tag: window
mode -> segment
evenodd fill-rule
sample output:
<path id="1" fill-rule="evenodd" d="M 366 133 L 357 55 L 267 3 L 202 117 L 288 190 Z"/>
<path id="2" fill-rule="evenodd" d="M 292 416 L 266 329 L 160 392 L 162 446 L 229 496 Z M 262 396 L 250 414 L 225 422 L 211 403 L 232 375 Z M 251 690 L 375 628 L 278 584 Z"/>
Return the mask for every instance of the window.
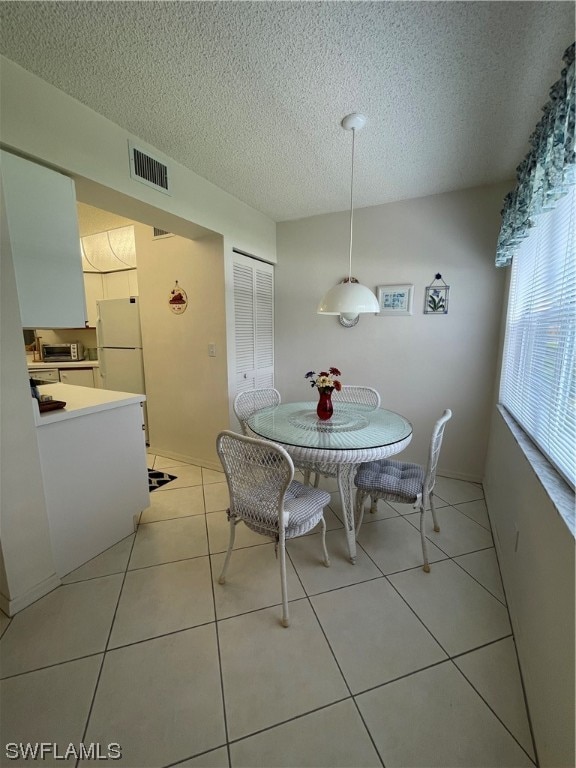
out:
<path id="1" fill-rule="evenodd" d="M 521 244 L 513 261 L 509 299 L 500 396 L 500 401 L 556 468 L 574 488 L 576 478 L 575 448 L 576 444 L 576 379 L 575 375 L 576 297 L 576 254 L 575 223 L 576 187 L 572 186 L 553 210 L 541 214 L 529 235 Z"/>

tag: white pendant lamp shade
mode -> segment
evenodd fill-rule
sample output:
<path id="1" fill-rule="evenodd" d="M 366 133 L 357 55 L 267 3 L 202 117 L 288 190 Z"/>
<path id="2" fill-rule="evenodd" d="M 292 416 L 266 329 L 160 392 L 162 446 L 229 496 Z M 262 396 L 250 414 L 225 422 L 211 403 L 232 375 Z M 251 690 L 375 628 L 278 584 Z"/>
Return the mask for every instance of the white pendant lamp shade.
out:
<path id="1" fill-rule="evenodd" d="M 351 276 L 352 270 L 353 214 L 354 162 L 355 135 L 357 130 L 361 130 L 366 125 L 366 116 L 354 113 L 343 118 L 341 124 L 344 129 L 352 131 L 352 155 L 350 197 L 349 267 L 348 278 L 332 288 L 324 295 L 317 308 L 317 314 L 339 315 L 341 324 L 350 327 L 356 323 L 359 313 L 376 313 L 380 311 L 379 304 L 374 293 Z"/>
<path id="2" fill-rule="evenodd" d="M 318 306 L 317 312 L 321 314 L 334 315 L 342 315 L 346 320 L 351 320 L 361 313 L 376 313 L 380 311 L 379 305 L 376 297 L 370 289 L 360 283 L 350 282 L 344 282 L 332 287 L 324 296 Z"/>

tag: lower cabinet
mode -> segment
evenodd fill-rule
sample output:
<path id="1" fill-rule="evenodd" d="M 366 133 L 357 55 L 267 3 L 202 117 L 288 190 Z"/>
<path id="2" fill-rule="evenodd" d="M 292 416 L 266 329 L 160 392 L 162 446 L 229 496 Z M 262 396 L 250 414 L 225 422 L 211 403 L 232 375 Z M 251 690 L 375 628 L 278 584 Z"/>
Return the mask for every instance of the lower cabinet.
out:
<path id="1" fill-rule="evenodd" d="M 65 387 L 60 383 L 45 387 L 44 392 L 67 402 L 67 411 L 52 411 L 38 416 L 37 434 L 52 548 L 56 572 L 61 578 L 134 532 L 141 511 L 149 506 L 148 479 L 141 404 L 135 396 L 128 397 L 100 390 L 78 394 L 77 387 Z"/>
<path id="2" fill-rule="evenodd" d="M 92 367 L 88 368 L 60 369 L 60 380 L 62 383 L 79 386 L 91 387 L 95 387 L 94 369 Z"/>

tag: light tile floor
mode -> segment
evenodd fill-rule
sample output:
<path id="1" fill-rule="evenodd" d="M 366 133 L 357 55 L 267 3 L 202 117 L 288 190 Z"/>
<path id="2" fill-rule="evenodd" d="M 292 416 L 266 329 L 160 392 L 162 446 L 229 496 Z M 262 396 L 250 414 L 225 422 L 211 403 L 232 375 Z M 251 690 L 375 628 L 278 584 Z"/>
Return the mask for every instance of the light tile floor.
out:
<path id="1" fill-rule="evenodd" d="M 63 585 L 9 620 L 0 615 L 1 706 L 2 712 L 0 765 L 30 765 L 30 761 L 6 760 L 6 743 L 57 743 L 61 755 L 70 744 L 121 744 L 123 768 L 279 766 L 337 767 L 514 768 L 536 764 L 509 619 L 481 485 L 438 477 L 437 492 L 440 533 L 429 532 L 431 573 L 422 572 L 417 516 L 409 506 L 380 502 L 376 515 L 365 514 L 355 567 L 347 559 L 340 500 L 333 480 L 322 481 L 332 498 L 326 513 L 331 568 L 322 566 L 320 536 L 314 532 L 287 545 L 291 627 L 280 626 L 280 584 L 273 543 L 239 525 L 226 586 L 216 583 L 228 543 L 227 490 L 223 474 L 151 454 L 148 466 L 177 475 L 177 480 L 151 493 L 151 506 L 143 512 L 137 532 L 67 576 Z M 59 765 L 64 761 L 48 756 L 42 765 Z"/>

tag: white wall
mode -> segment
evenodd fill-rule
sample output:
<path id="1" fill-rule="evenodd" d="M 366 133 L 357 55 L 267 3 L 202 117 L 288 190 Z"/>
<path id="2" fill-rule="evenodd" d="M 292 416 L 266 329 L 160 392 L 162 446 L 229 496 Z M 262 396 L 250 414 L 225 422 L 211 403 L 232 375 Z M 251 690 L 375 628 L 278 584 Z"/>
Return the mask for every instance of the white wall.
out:
<path id="1" fill-rule="evenodd" d="M 36 431 L 34 423 L 12 256 L 2 195 L 0 202 L 1 217 L 0 228 L 0 342 L 2 353 L 2 364 L 0 368 L 1 414 L 0 445 L 0 541 L 3 565 L 0 569 L 0 607 L 7 613 L 12 614 L 59 584 L 53 564 Z"/>
<path id="2" fill-rule="evenodd" d="M 84 345 L 85 351 L 89 348 L 96 348 L 97 344 L 96 333 L 96 329 L 36 329 L 37 335 L 41 340 L 40 344 L 71 343 L 78 341 Z"/>
<path id="3" fill-rule="evenodd" d="M 484 484 L 485 493 L 518 651 L 541 768 L 574 766 L 575 680 L 574 652 L 575 646 L 575 564 L 574 537 L 552 503 L 500 413 L 494 408 Z"/>
<path id="4" fill-rule="evenodd" d="M 141 225 L 135 225 L 139 285 L 150 448 L 152 452 L 221 470 L 215 447 L 216 434 L 228 426 L 228 406 L 223 242 L 221 236 L 194 241 L 175 236 L 153 240 L 152 228 Z M 188 306 L 183 314 L 172 313 L 167 302 L 176 279 L 187 294 Z M 208 344 L 215 344 L 216 357 L 208 356 Z"/>
<path id="5" fill-rule="evenodd" d="M 414 425 L 414 440 L 402 456 L 408 460 L 424 462 L 433 424 L 447 406 L 455 415 L 446 430 L 439 470 L 454 477 L 478 481 L 482 480 L 495 373 L 505 272 L 494 268 L 494 255 L 502 200 L 511 185 L 499 184 L 354 211 L 353 275 L 374 290 L 378 284 L 414 283 L 413 315 L 399 317 L 362 315 L 354 328 L 342 328 L 336 317 L 316 315 L 316 307 L 323 293 L 347 275 L 349 213 L 338 213 L 278 224 L 276 282 L 276 385 L 284 399 L 308 399 L 312 393 L 303 375 L 333 365 L 341 369 L 343 383 L 372 385 L 380 391 L 383 406 L 404 414 Z M 424 289 L 439 271 L 450 286 L 449 311 L 445 316 L 423 315 Z"/>

